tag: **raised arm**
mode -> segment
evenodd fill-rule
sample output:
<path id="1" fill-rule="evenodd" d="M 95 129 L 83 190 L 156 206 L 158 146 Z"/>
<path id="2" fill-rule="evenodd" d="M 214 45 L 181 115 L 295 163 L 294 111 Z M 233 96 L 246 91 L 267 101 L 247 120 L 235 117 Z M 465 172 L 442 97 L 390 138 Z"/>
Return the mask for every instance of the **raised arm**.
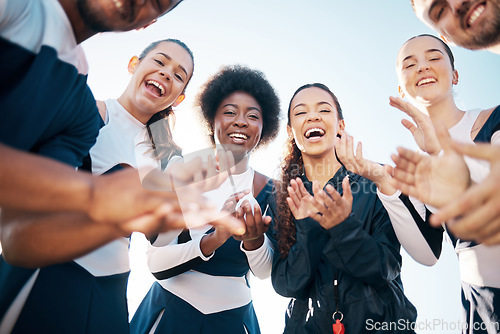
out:
<path id="1" fill-rule="evenodd" d="M 425 265 L 434 265 L 437 261 L 441 252 L 443 231 L 442 228 L 434 228 L 430 226 L 428 220 L 429 216 L 426 212 L 424 204 L 415 200 L 412 201 L 408 196 L 404 195 L 391 184 L 392 175 L 389 172 L 390 168 L 368 160 L 363 158 L 361 142 L 357 146 L 356 153 L 354 153 L 353 142 L 353 138 L 341 131 L 341 138 L 336 138 L 336 149 L 337 155 L 347 169 L 354 173 L 369 179 L 377 185 L 377 195 L 388 212 L 393 228 L 400 243 L 405 249 L 416 261 Z"/>

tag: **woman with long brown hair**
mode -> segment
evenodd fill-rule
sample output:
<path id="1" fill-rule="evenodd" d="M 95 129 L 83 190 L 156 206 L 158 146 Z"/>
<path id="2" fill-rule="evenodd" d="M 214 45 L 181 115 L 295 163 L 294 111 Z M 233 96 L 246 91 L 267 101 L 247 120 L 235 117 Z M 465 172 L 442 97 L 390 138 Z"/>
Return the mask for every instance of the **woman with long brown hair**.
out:
<path id="1" fill-rule="evenodd" d="M 348 171 L 337 159 L 335 145 L 339 134 L 343 133 L 345 126 L 340 105 L 336 97 L 326 85 L 316 83 L 302 86 L 293 94 L 288 111 L 289 152 L 285 157 L 282 167 L 282 184 L 278 196 L 278 220 L 276 228 L 279 253 L 275 258 L 272 273 L 272 282 L 275 289 L 280 295 L 292 298 L 288 308 L 284 333 L 325 333 L 330 332 L 339 333 L 340 327 L 345 326 L 345 333 L 389 332 L 394 333 L 413 333 L 416 310 L 404 295 L 400 275 L 401 266 L 400 245 L 393 230 L 387 213 L 377 196 L 375 183 Z"/>

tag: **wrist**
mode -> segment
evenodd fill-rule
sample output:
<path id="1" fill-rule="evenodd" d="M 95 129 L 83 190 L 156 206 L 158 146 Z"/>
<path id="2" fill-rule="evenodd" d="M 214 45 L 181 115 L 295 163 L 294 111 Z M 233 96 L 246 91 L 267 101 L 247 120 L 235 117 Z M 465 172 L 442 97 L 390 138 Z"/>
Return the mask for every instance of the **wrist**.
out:
<path id="1" fill-rule="evenodd" d="M 200 242 L 200 248 L 202 252 L 205 257 L 209 257 L 213 252 L 223 244 L 224 244 L 225 240 L 223 241 L 218 238 L 217 239 L 216 232 L 213 232 L 202 237 L 201 241 Z"/>
<path id="2" fill-rule="evenodd" d="M 263 245 L 264 241 L 264 234 L 258 236 L 257 237 L 245 239 L 243 241 L 243 248 L 248 251 L 252 251 L 257 249 L 261 247 Z"/>

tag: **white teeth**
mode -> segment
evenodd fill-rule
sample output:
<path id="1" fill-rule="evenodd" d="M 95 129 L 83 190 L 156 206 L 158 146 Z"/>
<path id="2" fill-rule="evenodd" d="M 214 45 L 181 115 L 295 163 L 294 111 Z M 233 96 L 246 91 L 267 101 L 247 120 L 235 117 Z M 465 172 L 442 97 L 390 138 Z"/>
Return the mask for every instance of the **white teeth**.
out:
<path id="1" fill-rule="evenodd" d="M 248 139 L 248 136 L 242 133 L 232 133 L 228 135 L 232 138 L 233 138 L 246 139 L 244 140 Z"/>
<path id="2" fill-rule="evenodd" d="M 149 80 L 145 83 L 153 85 L 159 89 L 160 90 L 160 94 L 161 96 L 165 94 L 165 88 L 158 82 L 153 80 Z"/>
<path id="3" fill-rule="evenodd" d="M 319 128 L 311 128 L 306 131 L 305 136 L 307 138 L 309 138 L 313 132 L 319 132 L 322 137 L 325 133 L 325 131 L 323 129 Z"/>
<path id="4" fill-rule="evenodd" d="M 475 21 L 483 12 L 485 10 L 485 6 L 483 5 L 481 5 L 473 12 L 468 21 L 468 25 L 471 26 Z"/>
<path id="5" fill-rule="evenodd" d="M 435 78 L 427 78 L 423 79 L 419 81 L 418 80 L 417 86 L 419 86 L 430 83 L 433 83 L 437 81 Z"/>

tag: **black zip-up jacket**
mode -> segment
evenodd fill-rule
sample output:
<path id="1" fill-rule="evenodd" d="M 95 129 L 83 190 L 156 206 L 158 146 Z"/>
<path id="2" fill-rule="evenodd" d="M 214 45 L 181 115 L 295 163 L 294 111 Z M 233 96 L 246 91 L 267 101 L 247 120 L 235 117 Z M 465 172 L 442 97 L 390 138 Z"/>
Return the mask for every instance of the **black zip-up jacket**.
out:
<path id="1" fill-rule="evenodd" d="M 336 226 L 326 230 L 314 220 L 309 218 L 294 221 L 296 228 L 296 241 L 286 258 L 281 258 L 279 252 L 275 252 L 276 256 L 272 272 L 272 282 L 275 290 L 282 296 L 292 297 L 286 315 L 286 324 L 284 333 L 332 333 L 332 315 L 337 310 L 343 314 L 343 323 L 348 334 L 365 333 L 413 333 L 417 314 L 415 308 L 405 296 L 400 276 L 401 265 L 400 246 L 392 227 L 388 214 L 377 196 L 375 183 L 358 175 L 347 172 L 342 166 L 329 183 L 342 195 L 342 179 L 349 173 L 350 183 L 353 195 L 352 211 L 348 218 Z M 302 176 L 305 187 L 312 195 L 312 183 Z M 337 306 L 333 284 L 335 277 L 338 281 Z"/>

